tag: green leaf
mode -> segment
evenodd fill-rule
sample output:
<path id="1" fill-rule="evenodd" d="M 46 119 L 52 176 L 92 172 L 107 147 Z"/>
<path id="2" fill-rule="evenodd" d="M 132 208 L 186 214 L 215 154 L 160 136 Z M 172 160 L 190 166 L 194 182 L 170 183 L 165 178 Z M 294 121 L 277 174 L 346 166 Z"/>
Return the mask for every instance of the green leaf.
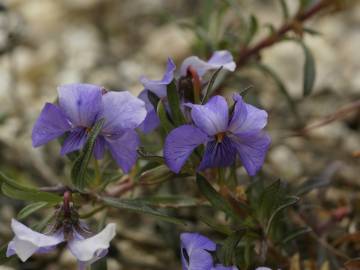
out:
<path id="1" fill-rule="evenodd" d="M 156 94 L 151 91 L 147 91 L 147 95 L 150 102 L 156 110 L 159 100 L 160 100 L 159 98 Z"/>
<path id="2" fill-rule="evenodd" d="M 178 208 L 190 207 L 194 207 L 199 206 L 200 202 L 197 199 L 190 197 L 175 195 L 170 195 L 166 196 L 158 196 L 150 197 L 146 198 L 134 199 L 135 201 L 139 201 L 154 207 Z"/>
<path id="3" fill-rule="evenodd" d="M 228 237 L 224 242 L 219 251 L 219 258 L 222 263 L 226 266 L 230 266 L 234 263 L 233 259 L 236 251 L 236 248 L 239 242 L 244 235 L 246 231 L 247 230 L 240 230 L 236 232 L 235 232 Z"/>
<path id="4" fill-rule="evenodd" d="M 158 105 L 157 109 L 157 113 L 159 117 L 161 125 L 161 126 L 164 130 L 167 135 L 174 127 L 173 125 L 169 120 L 168 115 L 164 106 L 163 102 L 159 102 Z"/>
<path id="5" fill-rule="evenodd" d="M 39 210 L 48 206 L 49 206 L 49 203 L 47 202 L 36 202 L 29 204 L 24 207 L 18 214 L 17 217 L 18 220 L 22 220 L 24 219 L 33 213 Z"/>
<path id="6" fill-rule="evenodd" d="M 316 69 L 314 57 L 309 49 L 303 42 L 299 41 L 303 49 L 305 58 L 303 69 L 304 76 L 303 79 L 303 94 L 304 96 L 308 96 L 312 91 L 314 86 L 316 75 Z"/>
<path id="7" fill-rule="evenodd" d="M 216 78 L 217 78 L 220 71 L 222 70 L 223 66 L 222 66 L 216 70 L 212 75 L 210 81 L 208 82 L 204 98 L 202 100 L 201 104 L 202 104 L 206 103 L 211 92 L 214 84 L 216 80 Z"/>
<path id="8" fill-rule="evenodd" d="M 109 197 L 102 197 L 101 199 L 106 205 L 121 209 L 123 209 L 139 213 L 149 214 L 158 218 L 161 220 L 172 223 L 181 225 L 185 225 L 186 223 L 178 218 L 172 217 L 166 214 L 151 207 L 146 203 L 143 202 L 139 200 L 119 199 L 117 199 Z"/>
<path id="9" fill-rule="evenodd" d="M 144 172 L 140 175 L 139 180 L 140 182 L 148 184 L 152 183 L 156 182 L 155 183 L 164 181 L 169 180 L 174 176 L 174 173 L 171 171 L 169 169 L 166 165 L 161 165 L 154 168 L 148 170 Z"/>
<path id="10" fill-rule="evenodd" d="M 259 27 L 258 24 L 257 18 L 253 15 L 251 15 L 247 33 L 245 39 L 245 43 L 246 45 L 250 43 L 257 32 Z"/>
<path id="11" fill-rule="evenodd" d="M 108 269 L 107 264 L 107 258 L 106 256 L 102 258 L 91 265 L 91 270 L 106 270 Z"/>
<path id="12" fill-rule="evenodd" d="M 74 163 L 71 172 L 71 178 L 73 183 L 75 187 L 82 191 L 86 187 L 88 183 L 87 170 L 88 164 L 92 156 L 93 150 L 97 136 L 98 136 L 104 124 L 105 119 L 99 119 L 95 124 L 91 130 L 88 135 L 87 141 L 82 151 L 79 156 Z"/>
<path id="13" fill-rule="evenodd" d="M 153 155 L 145 152 L 142 148 L 139 148 L 137 152 L 139 156 L 139 159 L 147 160 L 153 162 L 155 162 L 159 164 L 164 164 L 164 158 L 160 156 Z"/>
<path id="14" fill-rule="evenodd" d="M 198 187 L 200 191 L 207 199 L 215 209 L 225 212 L 227 215 L 236 219 L 238 218 L 236 213 L 228 201 L 219 194 L 212 186 L 202 175 L 198 174 L 196 176 L 196 182 Z"/>
<path id="15" fill-rule="evenodd" d="M 36 189 L 35 188 L 26 186 L 19 184 L 19 181 L 16 181 L 10 178 L 1 172 L 0 173 L 0 183 L 5 183 L 10 186 L 16 189 L 22 190 L 25 191 L 36 191 Z"/>
<path id="16" fill-rule="evenodd" d="M 6 254 L 8 243 L 3 244 L 0 248 L 0 265 L 2 265 L 9 261 L 12 257 L 7 257 Z"/>
<path id="17" fill-rule="evenodd" d="M 313 230 L 309 227 L 302 227 L 292 232 L 288 235 L 282 240 L 282 244 L 286 244 L 287 243 L 304 234 L 311 232 Z"/>
<path id="18" fill-rule="evenodd" d="M 289 94 L 287 89 L 285 85 L 280 78 L 271 68 L 264 64 L 260 63 L 253 64 L 253 66 L 258 69 L 265 74 L 269 76 L 273 79 L 277 86 L 280 92 L 286 99 L 289 107 L 295 118 L 300 122 L 301 122 L 300 116 L 297 109 L 297 105 Z"/>
<path id="19" fill-rule="evenodd" d="M 17 189 L 12 186 L 7 184 L 8 183 L 3 183 L 1 187 L 1 189 L 4 195 L 11 198 L 21 200 L 37 202 L 43 202 L 54 203 L 54 204 L 58 203 L 62 201 L 62 197 L 59 196 L 52 193 L 39 191 L 35 190 L 23 190 Z"/>
<path id="20" fill-rule="evenodd" d="M 171 117 L 175 126 L 179 126 L 185 123 L 185 118 L 181 110 L 180 103 L 180 99 L 176 86 L 174 79 L 168 86 L 167 89 L 167 96 L 169 105 L 171 112 Z"/>
<path id="21" fill-rule="evenodd" d="M 261 194 L 260 198 L 259 209 L 257 209 L 259 212 L 259 219 L 260 219 L 262 223 L 267 223 L 266 222 L 270 217 L 275 210 L 281 203 L 286 195 L 284 187 L 279 179 L 273 183 L 265 188 Z"/>
<path id="22" fill-rule="evenodd" d="M 287 4 L 285 0 L 279 0 L 281 7 L 284 20 L 285 21 L 287 21 L 289 18 L 289 12 Z"/>
<path id="23" fill-rule="evenodd" d="M 286 201 L 276 208 L 275 210 L 271 215 L 267 224 L 265 231 L 265 232 L 267 235 L 270 231 L 271 226 L 276 216 L 283 210 L 295 204 L 299 201 L 299 198 L 295 196 L 287 196 Z"/>
<path id="24" fill-rule="evenodd" d="M 227 226 L 222 224 L 216 223 L 213 217 L 211 218 L 210 218 L 203 216 L 199 216 L 199 220 L 208 226 L 215 231 L 216 231 L 225 235 L 230 235 L 234 232 Z"/>

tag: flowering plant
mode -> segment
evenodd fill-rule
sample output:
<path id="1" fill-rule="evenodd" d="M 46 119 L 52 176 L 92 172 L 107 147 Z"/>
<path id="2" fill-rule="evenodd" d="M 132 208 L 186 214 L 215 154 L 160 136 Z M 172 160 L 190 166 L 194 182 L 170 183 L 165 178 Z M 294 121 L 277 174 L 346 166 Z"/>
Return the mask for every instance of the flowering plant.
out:
<path id="1" fill-rule="evenodd" d="M 302 0 L 299 11 L 291 21 L 254 46 L 248 46 L 257 30 L 257 20 L 252 18 L 242 51 L 233 58 L 232 49 L 211 51 L 207 60 L 196 56 L 189 56 L 178 64 L 170 56 L 161 79 L 154 79 L 143 76 L 138 79 L 143 87 L 138 96 L 128 91 L 107 89 L 101 86 L 87 83 L 74 83 L 58 86 L 56 102 L 46 102 L 33 125 L 31 138 L 33 148 L 58 145 L 64 178 L 56 186 L 36 187 L 26 185 L 0 172 L 1 193 L 8 198 L 26 202 L 16 217 L 11 219 L 12 238 L 5 240 L 0 250 L 0 264 L 17 257 L 25 264 L 37 257 L 52 256 L 66 250 L 72 254 L 78 269 L 106 269 L 109 259 L 120 260 L 122 255 L 114 241 L 117 233 L 122 236 L 122 225 L 115 219 L 127 212 L 135 213 L 133 225 L 138 214 L 150 216 L 165 242 L 169 233 L 178 242 L 169 244 L 177 255 L 174 265 L 182 265 L 182 270 L 257 270 L 288 269 L 292 262 L 288 258 L 301 243 L 296 242 L 299 237 L 314 232 L 302 223 L 301 216 L 296 212 L 301 196 L 322 185 L 324 181 L 306 181 L 302 184 L 290 184 L 269 174 L 267 156 L 273 140 L 267 126 L 272 123 L 272 112 L 253 94 L 236 86 L 228 92 L 223 91 L 228 80 L 235 71 L 247 64 L 255 66 L 275 79 L 293 114 L 296 124 L 302 125 L 302 120 L 293 100 L 275 73 L 260 61 L 259 51 L 285 39 L 299 43 L 305 52 L 303 95 L 309 95 L 314 85 L 315 75 L 314 59 L 302 39 L 286 37 L 287 31 L 307 32 L 298 25 L 320 10 L 332 6 L 333 1 L 321 0 L 312 5 Z M 40 221 L 37 214 L 42 211 L 49 216 Z M 223 48 L 228 46 L 210 43 L 210 48 Z M 282 0 L 284 11 L 287 5 Z M 166 233 L 161 232 L 166 225 Z"/>

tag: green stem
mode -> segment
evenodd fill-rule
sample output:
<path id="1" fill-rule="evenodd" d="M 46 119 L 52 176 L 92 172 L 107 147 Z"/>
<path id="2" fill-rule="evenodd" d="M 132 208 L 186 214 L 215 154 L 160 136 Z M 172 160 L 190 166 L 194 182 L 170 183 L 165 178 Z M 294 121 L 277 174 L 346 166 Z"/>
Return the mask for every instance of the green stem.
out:
<path id="1" fill-rule="evenodd" d="M 102 179 L 99 165 L 98 160 L 94 158 L 94 163 L 95 179 L 95 186 L 99 186 L 102 182 Z"/>

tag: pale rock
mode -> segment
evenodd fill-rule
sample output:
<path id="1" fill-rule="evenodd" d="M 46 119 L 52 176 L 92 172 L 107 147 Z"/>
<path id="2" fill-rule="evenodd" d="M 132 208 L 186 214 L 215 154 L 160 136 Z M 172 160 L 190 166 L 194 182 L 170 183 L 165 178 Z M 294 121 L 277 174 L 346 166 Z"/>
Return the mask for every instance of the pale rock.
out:
<path id="1" fill-rule="evenodd" d="M 283 179 L 287 179 L 291 180 L 296 178 L 300 176 L 302 172 L 302 165 L 295 153 L 289 148 L 288 147 L 284 145 L 280 145 L 275 147 L 270 150 L 269 154 L 269 158 L 277 170 L 279 177 Z"/>

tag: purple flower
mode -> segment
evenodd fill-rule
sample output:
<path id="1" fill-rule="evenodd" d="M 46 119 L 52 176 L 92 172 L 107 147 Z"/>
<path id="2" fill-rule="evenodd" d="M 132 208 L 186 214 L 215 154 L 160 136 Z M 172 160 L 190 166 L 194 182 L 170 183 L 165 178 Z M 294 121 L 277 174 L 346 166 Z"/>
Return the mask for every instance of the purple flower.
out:
<path id="1" fill-rule="evenodd" d="M 164 156 L 166 163 L 172 171 L 178 173 L 195 148 L 201 144 L 206 144 L 205 152 L 202 160 L 199 166 L 198 170 L 203 170 L 207 168 L 231 166 L 234 163 L 237 155 L 238 155 L 248 174 L 252 176 L 261 168 L 271 141 L 270 137 L 262 130 L 267 123 L 267 113 L 249 104 L 245 103 L 240 95 L 236 94 L 233 97 L 235 104 L 233 113 L 229 116 L 228 107 L 225 99 L 219 95 L 212 98 L 204 105 L 187 104 L 191 109 L 191 117 L 194 124 L 181 126 L 171 131 L 165 140 L 164 151 Z"/>
<path id="2" fill-rule="evenodd" d="M 208 270 L 212 267 L 213 263 L 212 255 L 208 252 L 216 250 L 216 244 L 209 239 L 197 233 L 182 233 L 180 237 L 181 241 L 181 255 L 183 270 Z"/>
<path id="3" fill-rule="evenodd" d="M 12 218 L 11 226 L 15 236 L 11 242 L 8 245 L 6 256 L 9 257 L 15 254 L 24 262 L 35 253 L 47 253 L 55 249 L 57 245 L 65 241 L 64 231 L 60 230 L 51 235 L 42 234 L 32 230 L 23 224 Z M 79 270 L 85 270 L 87 266 L 93 263 L 107 254 L 110 241 L 114 238 L 116 231 L 116 226 L 114 223 L 110 223 L 99 233 L 89 238 L 84 239 L 81 235 L 74 230 L 70 238 L 67 242 L 68 247 L 71 253 L 77 258 L 78 262 Z"/>
<path id="4" fill-rule="evenodd" d="M 105 149 L 109 149 L 113 157 L 124 172 L 128 172 L 136 161 L 137 156 L 136 151 L 139 144 L 139 139 L 137 134 L 134 129 L 142 123 L 146 116 L 146 111 L 144 102 L 133 96 L 128 91 L 118 92 L 106 91 L 99 86 L 87 84 L 71 84 L 58 87 L 59 104 L 55 105 L 47 102 L 36 122 L 32 132 L 32 142 L 34 147 L 40 146 L 66 133 L 69 133 L 62 146 L 61 151 L 62 155 L 81 149 L 86 142 L 88 133 L 91 129 L 97 120 L 104 118 L 105 122 L 99 135 L 95 142 L 94 155 L 96 159 L 102 159 L 104 155 Z"/>
<path id="5" fill-rule="evenodd" d="M 221 66 L 225 69 L 229 71 L 235 71 L 236 65 L 230 52 L 225 50 L 220 51 L 215 51 L 211 57 L 208 61 L 201 60 L 198 56 L 191 56 L 185 59 L 182 64 L 180 70 L 180 75 L 184 77 L 187 73 L 187 70 L 190 66 L 195 69 L 199 76 L 202 77 L 207 71 L 219 69 Z"/>
<path id="6" fill-rule="evenodd" d="M 149 91 L 156 95 L 160 99 L 166 99 L 167 95 L 167 87 L 173 80 L 176 67 L 172 59 L 168 58 L 167 67 L 161 80 L 151 80 L 143 76 L 140 80 L 144 87 L 144 90 L 140 93 L 139 98 L 145 102 L 146 106 L 147 114 L 146 118 L 140 127 L 141 130 L 146 133 L 150 132 L 160 124 L 160 121 L 153 106 L 148 98 L 148 93 Z M 208 61 L 205 61 L 196 56 L 191 56 L 185 59 L 182 64 L 180 70 L 180 77 L 186 76 L 188 68 L 191 66 L 198 74 L 201 77 L 208 71 L 220 68 L 222 65 L 224 69 L 231 71 L 235 70 L 236 65 L 230 52 L 226 51 L 216 51 Z"/>

